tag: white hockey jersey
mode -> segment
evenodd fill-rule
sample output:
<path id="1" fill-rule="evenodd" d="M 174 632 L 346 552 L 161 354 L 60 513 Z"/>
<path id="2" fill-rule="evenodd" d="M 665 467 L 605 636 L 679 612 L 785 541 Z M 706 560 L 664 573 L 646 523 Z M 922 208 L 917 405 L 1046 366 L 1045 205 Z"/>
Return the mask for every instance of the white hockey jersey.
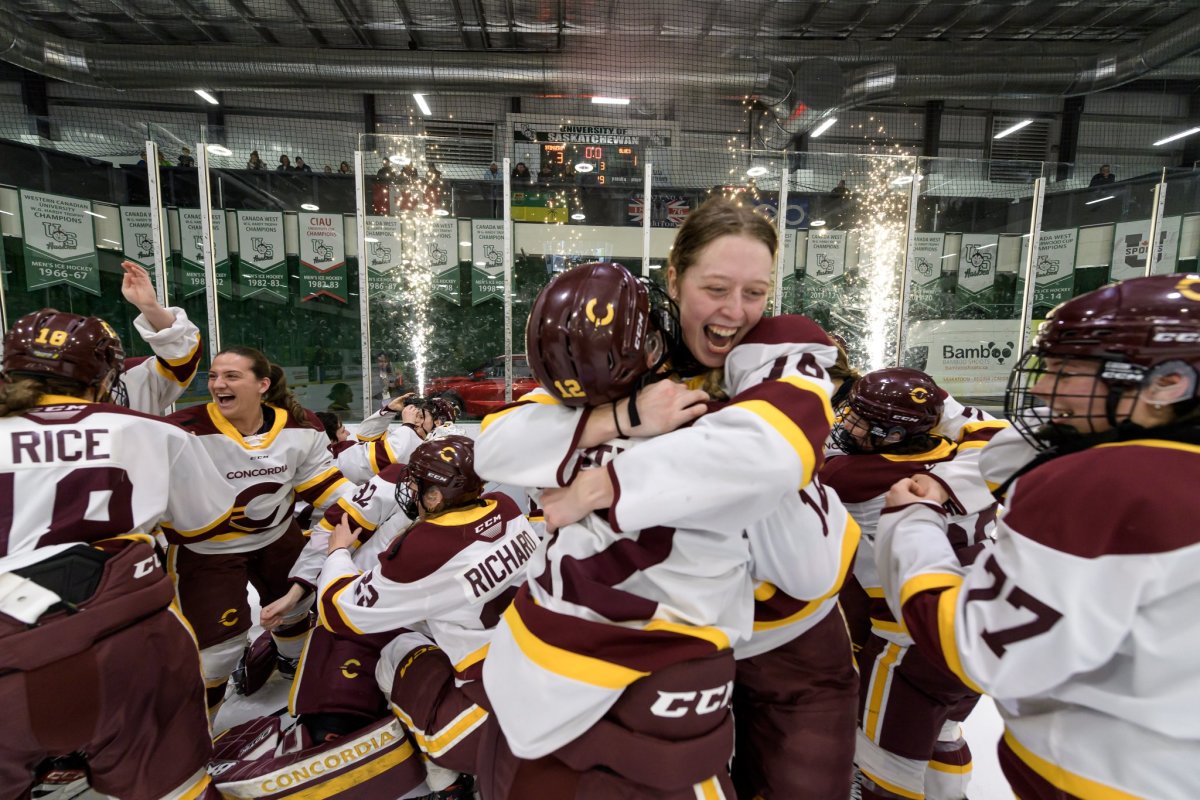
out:
<path id="1" fill-rule="evenodd" d="M 89 542 L 129 533 L 154 534 L 160 524 L 187 536 L 219 535 L 228 529 L 234 493 L 197 439 L 162 419 L 110 404 L 91 403 L 74 397 L 44 395 L 40 405 L 21 414 L 0 418 L 0 556 L 23 553 L 38 547 L 68 542 Z"/>
<path id="2" fill-rule="evenodd" d="M 142 314 L 134 320 L 134 328 L 156 355 L 149 357 L 126 357 L 122 380 L 128 396 L 128 406 L 134 410 L 157 415 L 165 414 L 171 404 L 179 398 L 195 376 L 201 357 L 201 339 L 199 329 L 192 323 L 183 309 L 171 306 L 168 310 L 176 318 L 171 326 L 161 331 L 155 331 Z"/>
<path id="3" fill-rule="evenodd" d="M 388 466 L 349 496 L 343 495 L 327 509 L 323 517 L 313 525 L 308 543 L 290 572 L 289 579 L 315 592 L 320 573 L 326 558 L 329 536 L 343 516 L 348 516 L 351 529 L 359 528 L 361 532 L 352 549 L 352 559 L 360 571 L 366 571 L 377 565 L 379 556 L 393 539 L 409 527 L 414 521 L 406 516 L 395 497 L 397 483 L 405 478 L 408 469 L 402 463 Z"/>
<path id="4" fill-rule="evenodd" d="M 967 685 L 993 696 L 1007 727 L 1001 747 L 1016 757 L 1006 768 L 1014 784 L 1036 785 L 1040 793 L 1054 788 L 1078 797 L 1136 797 L 1176 800 L 1200 797 L 1200 679 L 1195 619 L 1200 603 L 1200 510 L 1195 479 L 1200 473 L 1200 444 L 1146 438 L 1097 446 L 1042 463 L 1013 482 L 992 551 L 969 568 L 960 567 L 944 535 L 946 521 L 941 509 L 917 503 L 886 514 L 879 528 L 878 561 L 887 600 L 927 653 L 935 654 Z"/>
<path id="5" fill-rule="evenodd" d="M 883 601 L 883 591 L 875 560 L 875 541 L 887 491 L 899 480 L 918 474 L 930 475 L 947 491 L 952 512 L 947 521 L 947 536 L 956 556 L 968 563 L 989 538 L 995 526 L 996 503 L 980 473 L 978 465 L 979 446 L 967 448 L 937 437 L 931 449 L 922 453 L 903 455 L 876 453 L 834 456 L 829 459 L 821 473 L 822 480 L 837 493 L 863 530 L 854 567 L 854 575 L 865 592 L 872 598 L 871 623 L 875 633 L 899 645 L 910 645 L 912 641 L 899 618 L 893 616 Z M 990 427 L 980 433 L 988 437 L 998 429 Z"/>
<path id="6" fill-rule="evenodd" d="M 520 757 L 533 758 L 555 750 L 589 729 L 617 699 L 625 686 L 657 668 L 749 640 L 753 618 L 750 544 L 743 532 L 750 523 L 789 503 L 798 513 L 807 508 L 797 491 L 810 480 L 830 425 L 828 366 L 836 353 L 821 331 L 802 317 L 766 319 L 728 358 L 726 381 L 734 400 L 722 410 L 702 418 L 692 428 L 652 439 L 620 438 L 583 452 L 574 448 L 590 411 L 565 409 L 542 389 L 523 396 L 520 403 L 485 418 L 476 450 L 476 469 L 483 478 L 532 487 L 566 485 L 581 467 L 606 465 L 617 493 L 612 508 L 561 530 L 530 569 L 530 581 L 496 632 L 484 676 L 495 711 L 511 747 Z M 851 557 L 842 546 L 849 524 L 835 525 L 834 535 L 823 542 L 825 558 L 812 559 L 813 574 L 769 573 L 775 582 L 819 600 L 805 614 L 798 608 L 777 616 L 778 627 L 816 621 L 833 606 L 821 594 L 839 585 Z M 737 470 L 743 450 L 757 448 L 778 458 L 771 471 L 758 462 L 744 481 Z M 797 542 L 785 521 L 773 531 L 763 526 L 760 546 L 785 548 Z M 669 466 L 640 459 L 622 470 L 624 460 L 654 446 Z M 673 451 L 658 445 L 675 437 L 687 438 Z M 767 599 L 777 590 L 765 582 L 759 592 Z M 633 531 L 627 519 L 646 520 L 646 526 Z M 803 559 L 771 560 L 780 567 Z M 814 578 L 823 563 L 834 568 Z M 739 495 L 721 491 L 731 482 Z M 554 657 L 565 651 L 585 658 Z M 677 480 L 675 465 L 688 466 Z M 741 515 L 722 504 L 733 501 Z M 624 504 L 627 490 L 635 501 Z"/>
<path id="7" fill-rule="evenodd" d="M 225 553 L 246 552 L 262 548 L 281 537 L 291 524 L 296 497 L 307 501 L 321 514 L 340 497 L 353 495 L 354 487 L 341 474 L 333 463 L 327 447 L 328 440 L 314 415 L 296 422 L 284 409 L 268 405 L 274 418 L 267 433 L 244 436 L 225 419 L 214 403 L 180 410 L 167 418 L 196 436 L 238 495 L 238 507 L 243 508 L 240 532 L 215 535 L 189 533 L 164 526 L 168 542 L 204 553 Z"/>
<path id="8" fill-rule="evenodd" d="M 479 664 L 488 653 L 491 631 L 512 599 L 514 589 L 524 578 L 527 565 L 539 543 L 536 535 L 516 505 L 506 495 L 486 494 L 477 502 L 415 523 L 390 542 L 373 567 L 361 573 L 348 550 L 338 550 L 327 557 L 319 578 L 319 613 L 322 626 L 342 636 L 396 632 L 406 628 L 430 636 L 445 652 L 462 681 L 478 678 Z"/>
<path id="9" fill-rule="evenodd" d="M 337 465 L 345 477 L 356 484 L 364 484 L 391 464 L 405 464 L 413 452 L 424 440 L 414 427 L 406 424 L 390 426 L 390 422 L 393 417 L 391 413 L 377 412 L 364 420 L 358 427 L 357 441 L 340 443 L 333 448 Z"/>

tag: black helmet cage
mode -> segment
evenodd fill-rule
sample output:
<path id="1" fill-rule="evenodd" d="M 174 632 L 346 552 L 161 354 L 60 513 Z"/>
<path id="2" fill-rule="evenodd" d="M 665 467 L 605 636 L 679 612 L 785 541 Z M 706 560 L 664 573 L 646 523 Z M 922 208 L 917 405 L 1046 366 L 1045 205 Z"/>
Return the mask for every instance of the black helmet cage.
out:
<path id="1" fill-rule="evenodd" d="M 1190 394 L 1194 394 L 1197 378 L 1195 369 L 1184 360 L 1172 360 L 1149 367 L 1118 359 L 1074 354 L 1060 357 L 1035 347 L 1023 354 L 1010 374 L 1005 396 L 1005 415 L 1026 441 L 1039 450 L 1045 450 L 1077 436 L 1099 433 L 1094 425 L 1101 411 L 1109 429 L 1130 424 L 1129 414 L 1117 416 L 1122 399 L 1128 398 L 1131 411 L 1143 389 L 1159 375 L 1173 373 L 1189 375 L 1192 383 Z M 1088 430 L 1083 432 L 1072 426 L 1055 423 L 1050 412 L 1061 398 L 1089 399 Z M 1095 376 L 1104 388 L 1100 391 L 1094 383 L 1089 394 L 1070 394 L 1059 391 L 1064 378 L 1081 375 L 1080 362 L 1097 364 Z M 1033 394 L 1033 387 L 1047 375 L 1052 376 L 1049 395 L 1043 398 Z M 1050 358 L 1058 362 L 1052 369 L 1047 363 Z M 1103 409 L 1095 408 L 1095 402 L 1101 400 Z"/>
<path id="2" fill-rule="evenodd" d="M 653 354 L 655 358 L 643 381 L 654 380 L 653 376 L 659 371 L 681 345 L 682 340 L 678 306 L 669 296 L 663 288 L 649 279 L 639 277 L 639 281 L 646 287 L 649 298 L 651 333 L 657 331 L 661 337 L 658 344 L 660 352 Z M 655 337 L 647 334 L 645 347 L 649 350 L 654 344 Z"/>

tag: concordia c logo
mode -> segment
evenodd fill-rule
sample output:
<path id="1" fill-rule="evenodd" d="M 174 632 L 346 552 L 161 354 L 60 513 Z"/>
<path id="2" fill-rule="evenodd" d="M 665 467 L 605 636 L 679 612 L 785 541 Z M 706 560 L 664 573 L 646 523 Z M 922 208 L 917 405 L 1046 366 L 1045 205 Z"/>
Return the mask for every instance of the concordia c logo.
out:
<path id="1" fill-rule="evenodd" d="M 1183 278 L 1177 283 L 1175 288 L 1185 297 L 1194 301 L 1200 301 L 1200 279 L 1194 278 Z"/>
<path id="2" fill-rule="evenodd" d="M 358 677 L 359 673 L 351 670 L 352 667 L 361 667 L 361 663 L 356 659 L 350 658 L 341 667 L 340 669 L 343 676 L 349 679 L 353 679 Z"/>
<path id="3" fill-rule="evenodd" d="M 227 627 L 232 627 L 238 623 L 237 610 L 236 608 L 231 608 L 222 613 L 219 619 L 220 624 Z"/>
<path id="4" fill-rule="evenodd" d="M 439 452 L 439 457 L 444 461 L 448 463 L 453 463 L 453 458 L 456 451 L 451 447 L 444 447 Z"/>
<path id="5" fill-rule="evenodd" d="M 910 398 L 915 402 L 919 404 L 923 404 L 927 402 L 930 394 L 928 390 L 922 387 L 917 387 L 910 391 Z"/>
<path id="6" fill-rule="evenodd" d="M 609 326 L 615 317 L 615 310 L 611 303 L 606 304 L 606 315 L 602 318 L 597 317 L 595 310 L 598 300 L 594 298 L 589 300 L 585 307 L 585 314 L 587 319 L 597 327 Z"/>

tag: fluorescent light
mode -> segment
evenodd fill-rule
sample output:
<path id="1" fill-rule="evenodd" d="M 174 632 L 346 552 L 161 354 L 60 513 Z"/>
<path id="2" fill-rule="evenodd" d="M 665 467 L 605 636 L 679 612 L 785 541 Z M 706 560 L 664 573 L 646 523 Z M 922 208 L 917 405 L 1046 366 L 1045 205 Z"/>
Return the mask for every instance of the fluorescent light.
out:
<path id="1" fill-rule="evenodd" d="M 407 156 L 399 154 L 391 155 L 388 160 L 393 164 L 401 166 L 407 165 L 411 163 L 411 159 Z"/>
<path id="2" fill-rule="evenodd" d="M 115 245 L 120 246 L 120 242 L 106 238 L 103 238 L 102 241 L 107 242 L 108 242 Z"/>
<path id="3" fill-rule="evenodd" d="M 1115 195 L 1111 195 L 1086 202 L 1085 205 L 1089 205 L 1101 202 L 1108 200 L 1114 199 Z"/>
<path id="4" fill-rule="evenodd" d="M 206 147 L 207 152 L 216 156 L 229 156 L 233 155 L 233 151 L 221 145 L 211 144 Z"/>
<path id="5" fill-rule="evenodd" d="M 364 241 L 368 243 L 378 243 L 379 239 L 377 238 L 368 236 L 364 238 Z"/>
<path id="6" fill-rule="evenodd" d="M 594 96 L 590 99 L 593 104 L 608 105 L 618 105 L 625 106 L 630 104 L 630 99 L 626 98 L 598 96 Z"/>
<path id="7" fill-rule="evenodd" d="M 460 241 L 459 244 L 462 247 L 467 247 L 471 246 L 472 242 L 468 241 Z"/>
<path id="8" fill-rule="evenodd" d="M 1153 143 L 1153 146 L 1159 146 L 1179 139 L 1200 132 L 1200 127 L 1193 127 L 1193 128 L 1177 133 Z"/>
<path id="9" fill-rule="evenodd" d="M 319 206 L 315 204 L 311 203 L 302 203 L 300 207 L 303 210 L 313 212 L 319 211 Z"/>
<path id="10" fill-rule="evenodd" d="M 810 220 L 810 227 L 822 227 L 826 225 L 826 221 L 822 219 Z"/>
<path id="11" fill-rule="evenodd" d="M 759 177 L 767 174 L 769 170 L 764 166 L 759 165 L 749 168 L 746 172 L 747 177 Z"/>
<path id="12" fill-rule="evenodd" d="M 483 267 L 487 265 L 487 261 L 475 261 L 474 265 L 479 267 Z"/>
<path id="13" fill-rule="evenodd" d="M 648 269 L 653 270 L 662 268 L 660 264 L 648 264 Z"/>
<path id="14" fill-rule="evenodd" d="M 219 100 L 208 92 L 202 89 L 195 89 L 195 93 L 209 103 L 215 105 L 219 105 Z"/>
<path id="15" fill-rule="evenodd" d="M 444 217 L 449 216 L 450 212 L 446 209 L 442 208 L 437 208 L 433 210 L 433 215 L 440 217 Z"/>
<path id="16" fill-rule="evenodd" d="M 89 210 L 85 210 L 85 213 L 101 219 L 107 219 L 106 216 Z"/>
<path id="17" fill-rule="evenodd" d="M 580 211 L 570 215 L 572 220 L 581 221 L 586 219 L 586 215 Z"/>
<path id="18" fill-rule="evenodd" d="M 581 162 L 574 165 L 575 171 L 581 173 L 589 173 L 593 171 L 594 167 L 591 163 L 587 162 Z"/>
<path id="19" fill-rule="evenodd" d="M 820 136 L 832 127 L 838 121 L 837 118 L 829 118 L 822 122 L 814 129 L 810 135 L 810 138 L 816 138 Z"/>
<path id="20" fill-rule="evenodd" d="M 1000 139 L 1005 137 L 1032 124 L 1033 120 L 1031 119 L 1026 119 L 1005 129 L 994 135 L 993 139 Z"/>
<path id="21" fill-rule="evenodd" d="M 416 93 L 412 95 L 419 109 L 424 116 L 431 116 L 431 110 L 429 105 L 425 98 L 424 94 Z"/>
<path id="22" fill-rule="evenodd" d="M 958 257 L 959 253 L 950 253 L 952 254 L 948 254 L 941 257 L 941 260 Z"/>
<path id="23" fill-rule="evenodd" d="M 14 216 L 13 212 L 8 211 L 0 209 L 0 214 L 11 216 Z"/>
<path id="24" fill-rule="evenodd" d="M 981 250 L 990 248 L 996 246 L 996 243 L 989 243 L 991 244 L 982 245 L 977 247 L 976 250 Z"/>

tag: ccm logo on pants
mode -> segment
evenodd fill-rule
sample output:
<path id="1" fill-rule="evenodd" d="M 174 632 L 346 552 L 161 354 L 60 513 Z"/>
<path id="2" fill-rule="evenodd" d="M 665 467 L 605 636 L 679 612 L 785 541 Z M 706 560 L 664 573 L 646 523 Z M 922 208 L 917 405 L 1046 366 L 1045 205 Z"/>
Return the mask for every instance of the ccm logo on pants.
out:
<path id="1" fill-rule="evenodd" d="M 649 710 L 656 716 L 667 718 L 680 718 L 691 712 L 701 715 L 713 713 L 727 707 L 730 702 L 734 682 L 730 681 L 723 685 L 699 691 L 677 692 L 658 691 L 658 698 Z"/>

